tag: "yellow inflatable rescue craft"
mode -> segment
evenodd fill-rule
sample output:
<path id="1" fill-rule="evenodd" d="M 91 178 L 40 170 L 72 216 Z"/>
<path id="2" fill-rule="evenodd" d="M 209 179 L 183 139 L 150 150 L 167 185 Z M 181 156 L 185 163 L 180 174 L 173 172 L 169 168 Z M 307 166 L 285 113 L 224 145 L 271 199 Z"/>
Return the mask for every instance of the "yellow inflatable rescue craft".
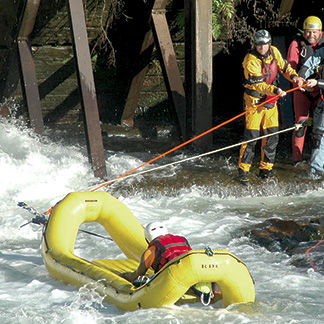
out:
<path id="1" fill-rule="evenodd" d="M 206 282 L 210 283 L 215 282 L 221 291 L 222 301 L 225 306 L 235 303 L 250 303 L 255 301 L 255 290 L 253 280 L 245 264 L 238 258 L 226 250 L 212 250 L 213 253 L 207 253 L 203 250 L 192 250 L 174 259 L 167 264 L 149 281 L 140 287 L 136 287 L 120 276 L 125 272 L 134 271 L 137 267 L 141 256 L 147 247 L 143 227 L 127 206 L 106 192 L 78 192 L 69 194 L 54 207 L 43 235 L 42 246 L 42 253 L 45 264 L 51 276 L 66 283 L 78 286 L 93 283 L 97 292 L 104 296 L 106 301 L 115 305 L 121 309 L 130 311 L 142 308 L 158 307 L 175 304 L 192 303 L 200 301 L 191 288 L 195 284 Z M 102 225 L 128 258 L 122 259 L 86 260 L 75 255 L 74 248 L 80 225 L 86 222 L 96 222 Z M 149 272 L 150 277 L 154 272 Z"/>

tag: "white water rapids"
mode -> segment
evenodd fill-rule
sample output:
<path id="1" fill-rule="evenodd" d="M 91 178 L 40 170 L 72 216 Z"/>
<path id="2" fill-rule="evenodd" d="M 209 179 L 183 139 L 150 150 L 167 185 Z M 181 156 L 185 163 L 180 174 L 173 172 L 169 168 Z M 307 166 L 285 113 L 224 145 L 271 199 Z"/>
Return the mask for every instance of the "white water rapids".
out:
<path id="1" fill-rule="evenodd" d="M 35 135 L 25 127 L 15 122 L 0 121 L 0 127 L 0 289 L 0 323 L 142 323 L 168 323 L 172 324 L 185 323 L 264 323 L 317 324 L 324 323 L 324 276 L 310 267 L 299 268 L 292 265 L 292 258 L 284 252 L 271 252 L 253 242 L 244 234 L 246 229 L 269 218 L 294 219 L 301 217 L 315 217 L 324 215 L 324 190 L 320 189 L 301 194 L 282 195 L 277 192 L 275 196 L 259 197 L 237 197 L 227 191 L 226 198 L 212 193 L 211 189 L 203 186 L 194 186 L 184 189 L 178 189 L 171 195 L 157 192 L 133 191 L 126 195 L 124 191 L 118 192 L 118 184 L 114 184 L 114 195 L 129 207 L 143 224 L 159 219 L 165 222 L 170 232 L 186 236 L 193 248 L 226 248 L 246 263 L 255 281 L 256 301 L 253 305 L 233 305 L 225 308 L 219 303 L 206 307 L 200 304 L 168 307 L 130 312 L 124 312 L 107 303 L 91 289 L 68 286 L 51 278 L 43 263 L 40 247 L 41 227 L 33 224 L 19 228 L 34 216 L 16 206 L 18 202 L 25 201 L 43 213 L 71 191 L 85 190 L 99 181 L 94 178 L 87 157 L 86 148 L 78 144 L 52 141 Z M 123 255 L 114 242 L 80 233 L 77 240 L 76 253 L 86 258 L 116 258 Z M 107 171 L 111 179 L 147 161 L 148 153 L 131 154 L 106 150 Z M 172 182 L 172 175 L 180 170 L 180 165 L 172 171 L 161 172 L 153 176 L 163 179 L 168 175 Z M 101 228 L 91 225 L 88 230 L 105 235 Z M 235 160 L 228 166 L 235 169 Z"/>

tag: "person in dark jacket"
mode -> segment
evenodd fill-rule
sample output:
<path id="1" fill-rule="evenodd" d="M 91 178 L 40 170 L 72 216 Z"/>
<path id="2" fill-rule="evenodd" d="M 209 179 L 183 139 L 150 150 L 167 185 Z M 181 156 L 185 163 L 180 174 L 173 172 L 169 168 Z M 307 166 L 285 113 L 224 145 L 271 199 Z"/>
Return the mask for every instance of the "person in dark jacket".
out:
<path id="1" fill-rule="evenodd" d="M 320 99 L 314 111 L 312 135 L 313 143 L 310 164 L 310 168 L 307 173 L 306 176 L 311 179 L 316 180 L 322 179 L 324 175 L 324 47 L 321 47 L 314 52 L 307 60 L 300 70 L 299 73 L 302 77 L 306 79 L 310 87 L 314 87 L 318 86 L 320 90 Z M 319 68 L 319 79 L 309 79 Z"/>
<path id="2" fill-rule="evenodd" d="M 307 60 L 316 50 L 324 45 L 324 38 L 322 30 L 322 23 L 319 17 L 313 16 L 309 16 L 304 20 L 303 27 L 303 34 L 297 37 L 291 43 L 288 50 L 287 60 L 293 68 L 298 72 L 302 66 Z M 313 112 L 320 98 L 320 91 L 317 86 L 313 88 L 306 88 L 306 91 L 297 90 L 293 94 L 293 100 L 295 120 L 296 124 L 306 121 L 313 115 Z M 302 159 L 303 152 L 307 127 L 303 127 L 301 132 L 294 131 L 292 135 L 292 157 L 294 165 L 297 165 Z"/>

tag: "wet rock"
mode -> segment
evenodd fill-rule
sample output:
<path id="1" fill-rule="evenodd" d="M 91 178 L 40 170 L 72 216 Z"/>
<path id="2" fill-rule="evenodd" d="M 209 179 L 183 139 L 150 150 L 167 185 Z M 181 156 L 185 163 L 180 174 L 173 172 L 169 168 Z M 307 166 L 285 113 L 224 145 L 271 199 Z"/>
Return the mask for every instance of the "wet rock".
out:
<path id="1" fill-rule="evenodd" d="M 120 181 L 113 186 L 113 191 L 143 192 L 160 193 L 164 195 L 172 195 L 174 191 L 176 194 L 181 190 L 190 190 L 193 186 L 197 188 L 201 187 L 206 193 L 223 199 L 233 197 L 253 197 L 276 196 L 286 196 L 304 193 L 309 190 L 318 190 L 324 187 L 324 180 L 312 180 L 302 179 L 298 177 L 301 171 L 287 162 L 283 162 L 277 163 L 274 178 L 262 179 L 258 177 L 258 170 L 252 170 L 250 176 L 250 186 L 244 186 L 238 180 L 238 174 L 236 166 L 232 160 L 224 157 L 199 159 L 162 168 L 159 167 L 181 160 L 178 158 L 164 158 L 145 168 L 145 170 L 151 169 L 148 173 L 138 176 L 134 173 L 131 180 L 129 179 Z M 182 158 L 194 156 L 190 153 Z M 164 179 L 160 176 L 165 174 Z M 158 167 L 156 171 L 154 169 Z"/>
<path id="2" fill-rule="evenodd" d="M 307 221 L 284 220 L 273 218 L 257 225 L 256 225 L 245 233 L 257 244 L 264 247 L 272 252 L 283 251 L 292 257 L 292 264 L 299 267 L 311 267 L 320 272 L 324 272 L 324 261 L 323 257 L 324 247 L 324 216 Z"/>

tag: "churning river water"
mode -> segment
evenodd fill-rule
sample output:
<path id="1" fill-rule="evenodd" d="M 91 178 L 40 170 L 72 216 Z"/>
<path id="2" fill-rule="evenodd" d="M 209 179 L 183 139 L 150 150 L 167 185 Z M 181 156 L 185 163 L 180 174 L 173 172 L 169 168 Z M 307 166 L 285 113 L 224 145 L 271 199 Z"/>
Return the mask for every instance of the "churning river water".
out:
<path id="1" fill-rule="evenodd" d="M 234 305 L 224 308 L 220 302 L 207 307 L 199 304 L 124 312 L 107 303 L 93 291 L 84 287 L 80 289 L 66 285 L 51 278 L 43 263 L 40 246 L 41 238 L 41 227 L 34 224 L 20 227 L 34 217 L 26 211 L 17 208 L 17 202 L 24 201 L 43 213 L 71 191 L 86 191 L 99 180 L 94 178 L 89 164 L 85 147 L 72 141 L 54 141 L 46 137 L 39 137 L 17 122 L 0 121 L 0 323 L 142 323 L 187 323 L 264 323 L 290 323 L 317 324 L 324 323 L 324 275 L 310 264 L 300 267 L 294 265 L 294 258 L 283 251 L 270 251 L 254 242 L 245 232 L 252 226 L 273 217 L 285 220 L 324 216 L 324 192 L 322 183 L 303 192 L 288 188 L 267 191 L 266 195 L 252 193 L 239 196 L 235 186 L 226 186 L 221 183 L 178 186 L 172 181 L 184 170 L 181 165 L 151 175 L 153 181 L 167 185 L 169 190 L 155 190 L 147 187 L 150 177 L 143 179 L 144 184 L 140 191 L 142 178 L 126 179 L 123 190 L 118 183 L 105 188 L 129 207 L 142 224 L 158 219 L 164 221 L 171 232 L 186 236 L 194 249 L 206 247 L 228 249 L 246 263 L 255 281 L 256 301 L 253 305 Z M 120 258 L 123 254 L 113 242 L 81 233 L 77 239 L 76 254 L 86 258 Z M 105 150 L 108 175 L 111 179 L 145 162 L 154 156 L 148 152 L 128 152 Z M 235 160 L 226 162 L 219 160 L 223 172 L 234 172 Z M 192 175 L 203 171 L 204 159 L 198 163 L 192 162 Z M 104 235 L 101 228 L 92 225 L 86 229 Z M 190 163 L 186 164 L 187 179 L 190 184 Z M 323 263 L 323 251 L 316 259 Z"/>

